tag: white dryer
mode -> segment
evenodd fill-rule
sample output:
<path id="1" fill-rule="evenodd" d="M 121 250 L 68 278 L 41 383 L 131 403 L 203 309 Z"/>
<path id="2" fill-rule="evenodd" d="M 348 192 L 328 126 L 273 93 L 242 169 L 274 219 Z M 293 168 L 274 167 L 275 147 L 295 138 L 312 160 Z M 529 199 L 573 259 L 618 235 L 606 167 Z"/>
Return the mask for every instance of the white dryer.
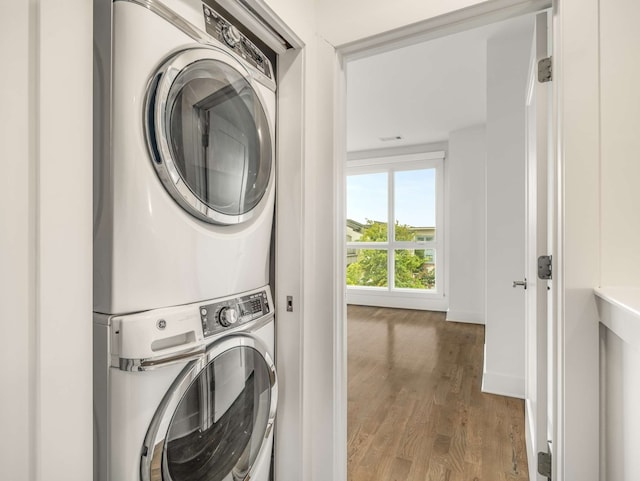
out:
<path id="1" fill-rule="evenodd" d="M 94 451 L 95 481 L 265 481 L 269 479 L 273 438 L 273 427 L 277 403 L 277 377 L 273 362 L 274 349 L 273 305 L 268 286 L 232 297 L 120 316 L 94 315 L 94 398 L 95 408 Z"/>
<path id="2" fill-rule="evenodd" d="M 105 27 L 97 16 L 97 39 L 111 38 L 112 45 L 96 47 L 96 140 L 94 202 L 94 312 L 120 314 L 189 303 L 253 289 L 268 283 L 269 257 L 274 204 L 275 112 L 276 99 L 273 67 L 266 54 L 221 15 L 198 0 L 114 0 L 112 26 L 108 36 L 98 32 Z"/>

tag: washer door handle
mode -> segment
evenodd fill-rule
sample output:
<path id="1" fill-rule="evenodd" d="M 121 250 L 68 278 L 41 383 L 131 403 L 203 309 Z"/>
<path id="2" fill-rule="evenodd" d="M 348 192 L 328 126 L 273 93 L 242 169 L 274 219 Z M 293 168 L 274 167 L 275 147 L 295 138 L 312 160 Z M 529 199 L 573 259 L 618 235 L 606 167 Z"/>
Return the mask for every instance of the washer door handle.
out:
<path id="1" fill-rule="evenodd" d="M 168 356 L 156 358 L 138 359 L 119 358 L 119 369 L 123 371 L 147 371 L 169 366 L 179 363 L 200 358 L 206 353 L 206 346 L 200 346 L 200 347 Z"/>

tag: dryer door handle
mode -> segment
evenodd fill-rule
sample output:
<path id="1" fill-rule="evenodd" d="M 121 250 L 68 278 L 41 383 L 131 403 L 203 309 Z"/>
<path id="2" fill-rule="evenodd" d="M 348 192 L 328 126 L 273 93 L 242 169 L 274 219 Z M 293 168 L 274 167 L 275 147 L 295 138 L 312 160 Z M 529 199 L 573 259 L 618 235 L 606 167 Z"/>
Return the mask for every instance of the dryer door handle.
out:
<path id="1" fill-rule="evenodd" d="M 119 358 L 119 369 L 123 371 L 147 371 L 169 366 L 187 361 L 199 359 L 205 354 L 206 350 L 205 346 L 200 346 L 200 347 L 168 356 L 164 357 L 140 359 Z"/>

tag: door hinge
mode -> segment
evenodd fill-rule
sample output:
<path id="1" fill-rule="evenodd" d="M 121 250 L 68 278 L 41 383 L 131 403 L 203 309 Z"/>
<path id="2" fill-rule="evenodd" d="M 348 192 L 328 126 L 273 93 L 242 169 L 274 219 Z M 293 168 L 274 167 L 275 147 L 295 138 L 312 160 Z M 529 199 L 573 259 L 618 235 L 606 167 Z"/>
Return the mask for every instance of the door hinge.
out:
<path id="1" fill-rule="evenodd" d="M 545 477 L 551 480 L 552 472 L 552 457 L 551 453 L 538 452 L 537 466 L 537 470 L 540 475 Z"/>
<path id="2" fill-rule="evenodd" d="M 548 280 L 552 279 L 552 258 L 551 254 L 546 256 L 542 256 L 538 257 L 538 278 L 542 280 Z"/>
<path id="3" fill-rule="evenodd" d="M 539 60 L 538 65 L 538 81 L 541 83 L 552 81 L 552 56 Z"/>

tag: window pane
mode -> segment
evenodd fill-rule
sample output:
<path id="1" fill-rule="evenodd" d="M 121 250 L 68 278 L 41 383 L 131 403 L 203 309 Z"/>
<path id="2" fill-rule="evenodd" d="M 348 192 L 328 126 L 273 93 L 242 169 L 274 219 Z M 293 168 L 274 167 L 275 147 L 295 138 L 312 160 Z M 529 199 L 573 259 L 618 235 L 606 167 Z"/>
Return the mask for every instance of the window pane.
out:
<path id="1" fill-rule="evenodd" d="M 388 287 L 388 268 L 387 259 L 388 255 L 387 250 L 381 249 L 348 249 L 346 262 L 347 266 L 346 271 L 346 281 L 347 285 L 357 286 L 380 287 Z"/>
<path id="2" fill-rule="evenodd" d="M 395 205 L 395 241 L 434 241 L 436 233 L 436 168 L 395 172 L 394 177 Z"/>
<path id="3" fill-rule="evenodd" d="M 388 173 L 375 173 L 371 174 L 353 175 L 347 176 L 347 205 L 346 242 L 387 242 L 388 200 Z"/>
<path id="4" fill-rule="evenodd" d="M 395 251 L 395 288 L 400 288 L 421 289 L 430 290 L 435 289 L 435 249 L 429 249 L 413 250 L 403 249 Z"/>

